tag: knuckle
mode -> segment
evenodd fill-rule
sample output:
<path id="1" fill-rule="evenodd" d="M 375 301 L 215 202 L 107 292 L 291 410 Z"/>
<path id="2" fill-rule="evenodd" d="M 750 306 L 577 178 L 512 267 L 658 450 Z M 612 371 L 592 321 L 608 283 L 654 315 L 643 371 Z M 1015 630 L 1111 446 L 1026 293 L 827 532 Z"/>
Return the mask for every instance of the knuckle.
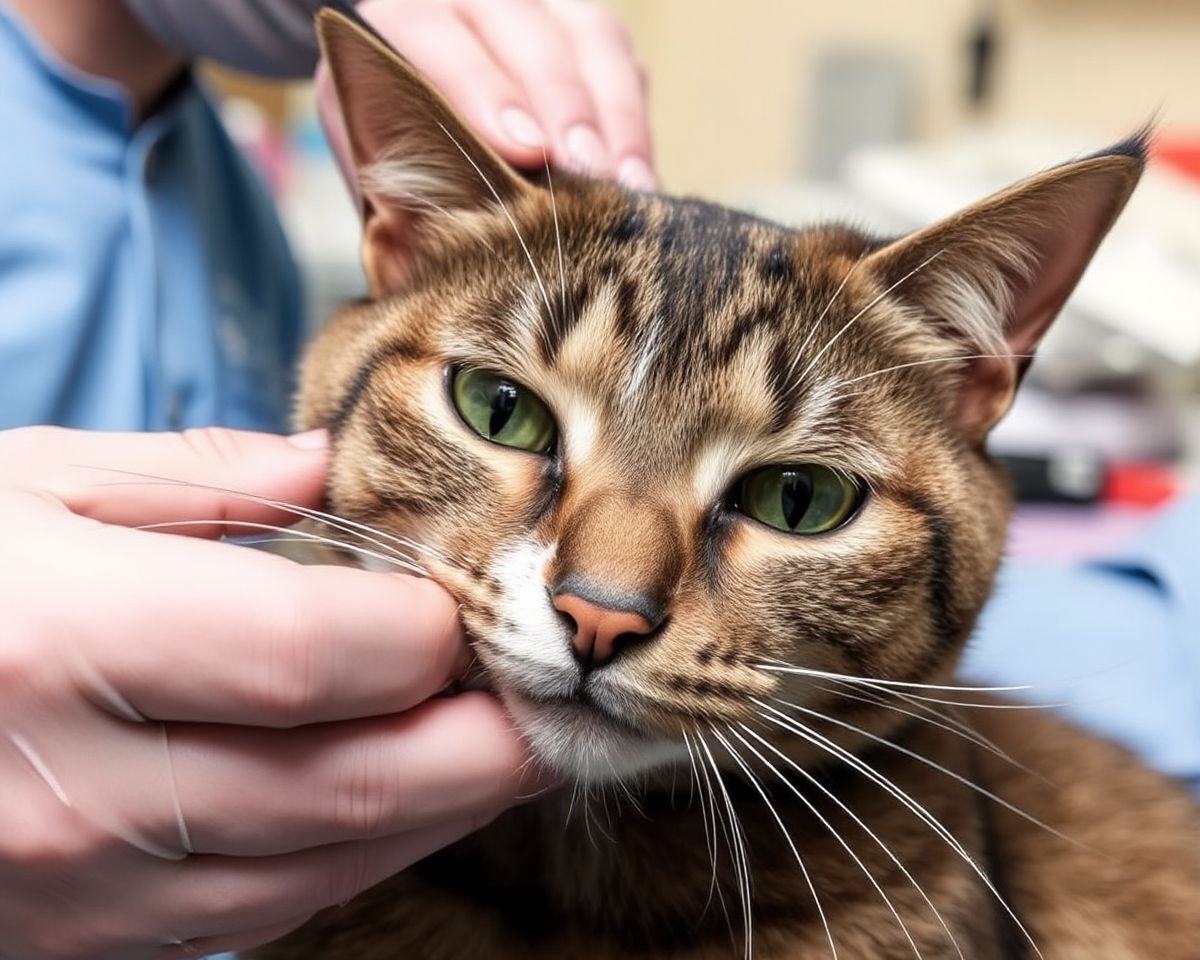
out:
<path id="1" fill-rule="evenodd" d="M 381 736 L 372 735 L 362 738 L 341 760 L 336 780 L 337 787 L 332 799 L 329 815 L 334 829 L 342 836 L 355 839 L 368 839 L 386 834 L 392 827 L 395 797 L 400 796 L 403 788 L 398 778 L 387 778 L 383 772 L 389 768 L 388 755 Z"/>
<path id="2" fill-rule="evenodd" d="M 256 673 L 261 679 L 257 692 L 258 704 L 277 726 L 288 727 L 312 721 L 319 716 L 330 696 L 329 683 L 335 646 L 327 620 L 315 599 L 301 589 L 295 589 L 287 600 L 280 598 L 282 612 L 266 634 L 265 666 Z"/>
<path id="3" fill-rule="evenodd" d="M 238 432 L 229 428 L 217 427 L 189 428 L 179 434 L 186 447 L 202 461 L 221 467 L 233 466 L 240 460 L 243 454 L 242 446 Z"/>

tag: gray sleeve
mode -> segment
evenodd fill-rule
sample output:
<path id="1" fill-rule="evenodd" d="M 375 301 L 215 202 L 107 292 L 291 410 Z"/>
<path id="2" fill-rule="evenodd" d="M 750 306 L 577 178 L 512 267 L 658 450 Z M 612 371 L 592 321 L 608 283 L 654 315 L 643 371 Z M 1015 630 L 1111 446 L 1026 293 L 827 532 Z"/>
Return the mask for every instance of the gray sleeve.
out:
<path id="1" fill-rule="evenodd" d="M 313 28 L 313 15 L 322 0 L 125 0 L 127 5 L 153 35 L 168 46 L 189 56 L 202 56 L 250 73 L 279 77 L 298 77 L 310 74 L 317 63 L 318 47 Z"/>

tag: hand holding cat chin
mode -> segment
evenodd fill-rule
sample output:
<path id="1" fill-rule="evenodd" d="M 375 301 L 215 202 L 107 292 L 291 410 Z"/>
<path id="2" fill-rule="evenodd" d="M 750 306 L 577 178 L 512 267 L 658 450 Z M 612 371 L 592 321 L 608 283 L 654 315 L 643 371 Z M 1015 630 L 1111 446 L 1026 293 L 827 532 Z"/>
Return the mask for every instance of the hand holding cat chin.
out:
<path id="1" fill-rule="evenodd" d="M 495 699 L 483 693 L 428 699 L 466 666 L 467 654 L 452 599 L 428 581 L 343 568 L 300 566 L 275 556 L 212 541 L 229 523 L 290 523 L 284 511 L 227 490 L 314 507 L 320 504 L 326 462 L 319 435 L 285 438 L 217 430 L 171 435 L 105 434 L 32 428 L 0 432 L 0 820 L 0 954 L 5 960 L 190 956 L 252 945 L 280 935 L 323 906 L 343 900 L 484 822 L 537 787 L 520 773 L 527 754 Z M 164 533 L 130 528 L 198 519 L 221 521 Z"/>
<path id="2" fill-rule="evenodd" d="M 499 154 L 518 167 L 540 169 L 544 163 L 604 177 L 613 177 L 638 190 L 656 187 L 646 106 L 644 78 L 621 23 L 600 4 L 581 0 L 364 0 L 357 9 L 387 40 L 424 73 Z M 322 63 L 317 75 L 317 97 L 323 121 L 346 178 L 353 183 L 353 169 L 329 75 Z"/>

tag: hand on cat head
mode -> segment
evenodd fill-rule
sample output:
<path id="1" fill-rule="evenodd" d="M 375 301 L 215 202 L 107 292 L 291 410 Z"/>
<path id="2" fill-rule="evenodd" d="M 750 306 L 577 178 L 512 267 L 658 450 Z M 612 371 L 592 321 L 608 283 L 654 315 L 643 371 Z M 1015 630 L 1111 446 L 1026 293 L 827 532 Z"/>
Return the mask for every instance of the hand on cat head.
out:
<path id="1" fill-rule="evenodd" d="M 532 3 L 489 0 L 365 0 L 357 9 L 382 37 L 420 69 L 499 155 L 519 168 L 540 168 L 545 165 L 614 178 L 636 189 L 653 189 L 656 185 L 647 119 L 644 77 L 623 27 L 605 7 L 583 0 L 538 0 Z M 319 113 L 346 181 L 357 196 L 358 182 L 337 100 L 326 64 L 322 62 L 316 78 Z"/>

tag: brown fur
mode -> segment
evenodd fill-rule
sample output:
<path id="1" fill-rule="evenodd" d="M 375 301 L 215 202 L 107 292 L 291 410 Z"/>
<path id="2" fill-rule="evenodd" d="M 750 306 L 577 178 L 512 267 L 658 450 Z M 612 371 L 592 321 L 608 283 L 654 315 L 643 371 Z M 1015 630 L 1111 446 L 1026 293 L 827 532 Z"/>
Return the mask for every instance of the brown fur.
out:
<path id="1" fill-rule="evenodd" d="M 554 958 L 829 958 L 1006 958 L 1128 958 L 1200 957 L 1200 815 L 1191 797 L 1111 746 L 1037 712 L 929 705 L 894 683 L 946 685 L 990 587 L 1004 541 L 1008 488 L 983 448 L 988 430 L 1006 410 L 1031 352 L 1134 186 L 1144 159 L 1140 140 L 1045 173 L 915 235 L 886 243 L 837 226 L 796 232 L 699 202 L 644 195 L 566 174 L 521 179 L 481 144 L 408 66 L 363 30 L 326 12 L 321 30 L 365 177 L 365 259 L 376 300 L 346 309 L 317 341 L 304 366 L 299 420 L 333 430 L 332 510 L 434 549 L 416 559 L 460 601 L 485 683 L 498 692 L 539 756 L 578 786 L 524 806 L 253 957 L 374 960 Z M 742 513 L 739 479 L 773 464 L 818 464 L 855 479 L 864 495 L 854 518 L 829 532 L 807 537 L 773 530 Z M 538 395 L 557 421 L 558 443 L 547 455 L 503 447 L 474 433 L 455 412 L 448 383 L 458 369 L 492 369 Z M 551 601 L 566 589 L 655 620 L 650 635 L 628 635 L 611 661 L 578 664 L 571 654 L 572 627 Z"/>

